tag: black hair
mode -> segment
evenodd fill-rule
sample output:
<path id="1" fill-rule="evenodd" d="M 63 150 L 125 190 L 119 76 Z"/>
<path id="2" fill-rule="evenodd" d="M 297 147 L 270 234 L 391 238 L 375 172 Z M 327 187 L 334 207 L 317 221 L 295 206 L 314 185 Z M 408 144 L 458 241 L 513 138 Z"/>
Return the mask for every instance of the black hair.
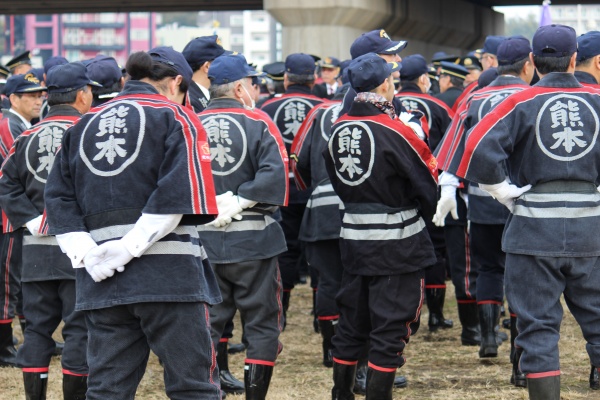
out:
<path id="1" fill-rule="evenodd" d="M 527 57 L 508 65 L 499 65 L 497 68 L 498 75 L 507 75 L 505 74 L 519 76 L 524 66 L 529 59 L 528 55 Z"/>
<path id="2" fill-rule="evenodd" d="M 142 51 L 131 54 L 126 64 L 126 72 L 130 75 L 132 80 L 139 80 L 147 78 L 153 81 L 160 81 L 168 77 L 176 77 L 180 73 L 173 67 L 164 63 L 154 61 L 148 53 Z M 187 92 L 189 84 L 184 76 L 179 87 L 182 93 Z"/>
<path id="3" fill-rule="evenodd" d="M 539 73 L 543 75 L 553 72 L 567 72 L 570 64 L 571 55 L 560 57 L 555 57 L 533 56 L 535 66 Z"/>
<path id="4" fill-rule="evenodd" d="M 576 64 L 577 67 L 589 67 L 592 63 L 592 59 L 593 61 L 595 56 L 593 56 L 582 60 L 578 60 Z"/>
<path id="5" fill-rule="evenodd" d="M 450 82 L 454 87 L 463 88 L 464 83 L 464 79 L 451 75 L 442 73 L 441 75 L 445 75 L 449 77 L 450 78 Z"/>
<path id="6" fill-rule="evenodd" d="M 315 80 L 315 78 L 314 74 L 310 75 L 302 75 L 290 73 L 286 73 L 288 77 L 288 81 L 293 84 L 309 86 L 313 84 Z"/>
<path id="7" fill-rule="evenodd" d="M 204 61 L 199 61 L 189 62 L 188 60 L 188 63 L 194 73 L 200 69 L 206 62 L 210 62 L 214 60 L 202 60 Z"/>
<path id="8" fill-rule="evenodd" d="M 86 86 L 79 89 L 67 92 L 55 93 L 48 93 L 47 102 L 50 107 L 52 106 L 66 104 L 74 104 L 77 98 L 77 93 L 82 90 L 84 91 L 88 90 Z"/>

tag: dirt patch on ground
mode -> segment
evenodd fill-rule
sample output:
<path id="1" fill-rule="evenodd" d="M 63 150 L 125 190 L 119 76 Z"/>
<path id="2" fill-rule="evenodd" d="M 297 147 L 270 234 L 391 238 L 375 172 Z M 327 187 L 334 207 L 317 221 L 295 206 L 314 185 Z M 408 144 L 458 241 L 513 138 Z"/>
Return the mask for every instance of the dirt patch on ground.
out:
<path id="1" fill-rule="evenodd" d="M 509 382 L 511 367 L 509 360 L 509 343 L 500 346 L 499 358 L 480 362 L 477 352 L 479 347 L 465 347 L 460 344 L 460 331 L 453 288 L 449 286 L 446 298 L 446 317 L 454 320 L 456 327 L 430 335 L 425 324 L 411 340 L 405 352 L 407 363 L 398 373 L 407 376 L 409 388 L 394 390 L 394 399 L 415 400 L 419 399 L 478 400 L 486 399 L 503 400 L 528 399 L 526 390 L 514 388 Z M 293 291 L 287 328 L 280 338 L 285 347 L 277 362 L 268 397 L 271 400 L 304 399 L 324 400 L 329 399 L 332 385 L 331 370 L 321 366 L 321 337 L 313 331 L 311 314 L 312 294 L 308 285 L 302 285 Z M 589 399 L 600 399 L 600 392 L 590 391 L 588 384 L 589 362 L 581 332 L 570 313 L 566 310 L 562 328 L 560 345 L 562 365 L 562 400 Z M 167 398 L 164 392 L 163 371 L 155 356 L 151 355 L 148 367 L 137 393 L 137 398 L 144 400 L 162 400 Z M 20 369 L 0 368 L 0 391 L 2 399 L 24 399 L 24 393 Z M 50 370 L 48 400 L 62 400 L 62 388 L 60 358 L 54 358 Z M 244 355 L 230 356 L 230 368 L 239 379 L 243 378 Z M 239 321 L 236 325 L 236 335 L 232 342 L 239 342 Z M 21 333 L 17 322 L 14 334 L 21 339 Z M 427 321 L 427 310 L 424 306 L 423 321 Z M 231 396 L 227 399 L 243 399 L 244 396 Z"/>

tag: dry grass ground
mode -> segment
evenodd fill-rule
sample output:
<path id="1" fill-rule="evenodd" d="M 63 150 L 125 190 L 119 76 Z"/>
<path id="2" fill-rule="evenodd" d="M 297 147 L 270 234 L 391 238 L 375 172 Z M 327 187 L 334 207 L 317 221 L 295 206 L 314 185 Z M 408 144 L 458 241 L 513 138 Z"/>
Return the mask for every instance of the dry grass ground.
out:
<path id="1" fill-rule="evenodd" d="M 399 372 L 407 376 L 409 383 L 408 388 L 394 390 L 394 399 L 413 400 L 421 399 L 474 400 L 490 399 L 497 400 L 527 399 L 526 390 L 515 388 L 508 383 L 510 375 L 509 344 L 501 345 L 498 359 L 484 362 L 479 360 L 476 347 L 464 347 L 460 345 L 456 303 L 453 298 L 453 288 L 449 287 L 446 303 L 446 315 L 455 321 L 455 328 L 430 335 L 425 325 L 411 340 L 406 351 L 407 363 Z M 268 396 L 268 400 L 307 399 L 313 400 L 330 399 L 331 382 L 331 370 L 321 366 L 320 336 L 313 332 L 310 313 L 311 301 L 311 290 L 305 285 L 299 287 L 293 292 L 288 325 L 281 339 L 285 347 L 277 363 Z M 589 363 L 581 333 L 573 318 L 567 311 L 563 322 L 560 346 L 562 357 L 562 400 L 589 399 L 600 399 L 600 392 L 592 392 L 588 386 Z M 162 370 L 155 356 L 151 356 L 146 374 L 138 390 L 137 398 L 144 400 L 163 400 L 167 398 L 164 392 Z M 0 369 L 0 400 L 24 399 L 20 369 Z M 62 400 L 60 363 L 56 358 L 51 365 L 48 400 Z M 243 377 L 243 355 L 230 356 L 230 367 L 238 378 Z M 239 332 L 237 328 L 234 342 L 239 342 Z M 243 396 L 228 396 L 228 399 L 243 399 Z M 427 321 L 427 311 L 424 307 L 423 321 Z M 16 335 L 20 337 L 20 327 L 15 327 Z"/>

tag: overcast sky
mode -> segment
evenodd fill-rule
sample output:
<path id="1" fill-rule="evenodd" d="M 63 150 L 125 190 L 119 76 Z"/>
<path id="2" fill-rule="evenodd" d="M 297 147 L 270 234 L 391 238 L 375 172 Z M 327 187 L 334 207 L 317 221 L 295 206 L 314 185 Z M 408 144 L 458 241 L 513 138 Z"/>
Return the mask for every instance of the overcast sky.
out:
<path id="1" fill-rule="evenodd" d="M 539 16 L 541 12 L 541 6 L 507 6 L 503 7 L 494 7 L 495 10 L 505 14 L 505 18 L 507 19 L 519 17 L 524 17 L 530 14 L 535 14 L 533 15 Z"/>

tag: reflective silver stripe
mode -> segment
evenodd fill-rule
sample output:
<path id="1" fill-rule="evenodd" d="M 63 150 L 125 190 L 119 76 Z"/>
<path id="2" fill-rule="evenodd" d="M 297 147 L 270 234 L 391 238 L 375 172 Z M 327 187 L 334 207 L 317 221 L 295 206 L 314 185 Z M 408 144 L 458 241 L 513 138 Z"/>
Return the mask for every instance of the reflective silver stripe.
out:
<path id="1" fill-rule="evenodd" d="M 417 234 L 425 228 L 425 223 L 420 217 L 415 223 L 408 226 L 403 229 L 377 229 L 359 230 L 344 228 L 341 229 L 340 235 L 343 239 L 350 240 L 377 240 L 381 241 L 386 240 L 402 240 Z"/>
<path id="2" fill-rule="evenodd" d="M 41 245 L 58 246 L 58 243 L 55 236 L 42 236 L 38 237 L 26 235 L 23 238 L 23 245 Z"/>
<path id="3" fill-rule="evenodd" d="M 243 219 L 239 221 L 234 220 L 229 224 L 224 227 L 220 228 L 214 227 L 211 223 L 203 225 L 200 225 L 196 227 L 199 232 L 231 232 L 254 231 L 260 231 L 265 229 L 269 225 L 276 222 L 272 217 L 268 216 L 264 216 L 264 220 L 245 220 Z"/>
<path id="4" fill-rule="evenodd" d="M 117 225 L 93 230 L 89 231 L 94 241 L 99 242 L 114 239 L 121 238 L 131 230 L 134 226 L 134 224 L 129 224 L 125 225 Z M 198 234 L 194 226 L 177 226 L 173 231 L 173 233 L 181 235 L 189 235 L 192 237 L 198 238 Z"/>
<path id="5" fill-rule="evenodd" d="M 312 194 L 314 195 L 319 194 L 331 192 L 334 193 L 334 189 L 332 185 L 333 184 L 326 184 L 324 185 L 320 185 L 314 190 Z"/>
<path id="6" fill-rule="evenodd" d="M 294 173 L 290 171 L 288 174 L 288 178 L 290 179 L 294 179 Z"/>
<path id="7" fill-rule="evenodd" d="M 336 205 L 340 206 L 341 202 L 340 197 L 336 196 L 329 196 L 325 197 L 321 197 L 313 199 L 314 198 L 310 198 L 307 203 L 307 208 L 315 208 L 323 206 Z"/>
<path id="8" fill-rule="evenodd" d="M 153 244 L 143 255 L 161 255 L 165 254 L 174 255 L 191 255 L 202 258 L 203 260 L 208 258 L 204 247 L 200 246 L 191 242 L 165 241 L 160 241 Z"/>
<path id="9" fill-rule="evenodd" d="M 520 197 L 523 201 L 530 202 L 600 202 L 600 193 L 567 193 L 532 193 L 526 192 Z"/>
<path id="10" fill-rule="evenodd" d="M 417 214 L 417 209 L 412 209 L 390 214 L 383 213 L 377 214 L 359 214 L 347 213 L 344 215 L 343 222 L 349 224 L 361 225 L 368 224 L 399 224 L 409 219 L 414 218 Z"/>
<path id="11" fill-rule="evenodd" d="M 478 186 L 469 185 L 468 188 L 468 194 L 482 197 L 492 197 L 489 193 L 485 191 Z"/>
<path id="12" fill-rule="evenodd" d="M 521 205 L 516 205 L 513 211 L 513 215 L 531 218 L 542 218 L 546 219 L 559 218 L 566 218 L 570 219 L 590 217 L 596 217 L 600 216 L 600 205 L 597 207 L 583 207 L 579 208 L 563 207 L 541 208 L 529 207 Z"/>

